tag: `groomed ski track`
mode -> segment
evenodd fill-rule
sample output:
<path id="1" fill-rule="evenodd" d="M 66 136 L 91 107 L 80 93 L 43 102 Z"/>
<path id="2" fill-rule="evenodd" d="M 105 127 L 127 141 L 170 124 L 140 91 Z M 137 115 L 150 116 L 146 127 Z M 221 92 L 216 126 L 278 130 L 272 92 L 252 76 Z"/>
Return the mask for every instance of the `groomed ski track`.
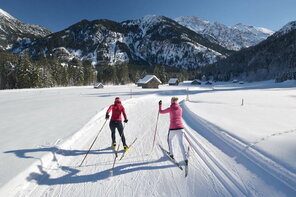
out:
<path id="1" fill-rule="evenodd" d="M 123 103 L 126 109 L 129 121 L 125 128 L 127 143 L 131 143 L 137 136 L 138 139 L 124 159 L 116 163 L 112 177 L 109 172 L 112 166 L 114 154 L 110 147 L 111 143 L 111 135 L 108 123 L 103 129 L 96 142 L 82 166 L 78 167 L 94 138 L 105 120 L 105 109 L 92 118 L 81 130 L 65 141 L 56 145 L 51 153 L 44 156 L 28 169 L 19 175 L 5 186 L 0 192 L 14 196 L 124 196 L 258 196 L 288 196 L 294 192 L 293 186 L 285 184 L 285 180 L 280 177 L 275 177 L 261 167 L 257 165 L 244 154 L 241 154 L 229 144 L 211 134 L 212 129 L 207 124 L 191 113 L 184 102 L 181 103 L 184 110 L 183 116 L 186 127 L 186 134 L 191 144 L 189 164 L 189 176 L 185 178 L 184 173 L 171 163 L 156 144 L 151 152 L 153 137 L 158 110 L 158 99 L 164 99 L 164 107 L 169 106 L 169 96 L 161 97 L 157 95 L 127 100 Z M 167 148 L 167 134 L 169 123 L 169 115 L 160 114 L 156 142 Z M 176 151 L 176 159 L 180 161 L 181 157 Z M 117 133 L 117 141 L 120 138 Z M 119 157 L 123 154 L 121 150 Z"/>

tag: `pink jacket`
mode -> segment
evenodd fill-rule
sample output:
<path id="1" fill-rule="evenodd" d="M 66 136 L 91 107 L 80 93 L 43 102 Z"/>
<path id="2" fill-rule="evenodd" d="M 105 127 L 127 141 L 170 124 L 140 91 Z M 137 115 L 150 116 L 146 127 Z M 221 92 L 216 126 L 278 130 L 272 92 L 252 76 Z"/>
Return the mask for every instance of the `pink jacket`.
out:
<path id="1" fill-rule="evenodd" d="M 116 121 L 121 121 L 122 119 L 121 114 L 123 114 L 125 120 L 127 120 L 127 115 L 126 117 L 125 109 L 121 104 L 117 103 L 115 104 L 110 106 L 107 111 L 106 114 L 109 114 L 112 110 L 112 113 L 111 120 Z"/>
<path id="2" fill-rule="evenodd" d="M 184 127 L 182 121 L 182 108 L 176 103 L 172 103 L 170 107 L 164 110 L 161 109 L 161 107 L 163 106 L 159 105 L 159 112 L 162 114 L 166 113 L 170 113 L 170 126 L 169 128 L 173 130 L 176 129 L 183 129 Z"/>

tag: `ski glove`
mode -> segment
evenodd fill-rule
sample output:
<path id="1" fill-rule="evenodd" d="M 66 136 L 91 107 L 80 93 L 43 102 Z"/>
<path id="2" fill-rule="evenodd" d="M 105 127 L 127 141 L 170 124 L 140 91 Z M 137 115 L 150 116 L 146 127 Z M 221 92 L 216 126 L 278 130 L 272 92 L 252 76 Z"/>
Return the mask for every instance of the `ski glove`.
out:
<path id="1" fill-rule="evenodd" d="M 159 103 L 159 105 L 162 105 L 162 100 L 160 100 Z"/>
<path id="2" fill-rule="evenodd" d="M 107 113 L 105 119 L 109 119 L 110 115 L 108 114 Z"/>
<path id="3" fill-rule="evenodd" d="M 127 118 L 125 121 L 124 119 L 124 123 L 127 123 L 128 122 Z"/>

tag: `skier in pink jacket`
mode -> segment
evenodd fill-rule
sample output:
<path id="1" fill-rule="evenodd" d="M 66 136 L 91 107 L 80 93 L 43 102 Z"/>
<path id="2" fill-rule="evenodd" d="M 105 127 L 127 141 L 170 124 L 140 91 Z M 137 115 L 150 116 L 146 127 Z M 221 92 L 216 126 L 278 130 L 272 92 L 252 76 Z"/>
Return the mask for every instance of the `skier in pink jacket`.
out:
<path id="1" fill-rule="evenodd" d="M 180 145 L 181 150 L 185 164 L 186 166 L 188 163 L 188 161 L 186 147 L 184 143 L 184 128 L 182 120 L 182 109 L 177 102 L 179 98 L 175 97 L 171 97 L 171 105 L 169 108 L 162 110 L 162 102 L 160 99 L 159 104 L 159 113 L 163 114 L 165 113 L 169 113 L 170 115 L 170 125 L 168 135 L 168 143 L 170 155 L 171 158 L 174 159 L 172 144 L 173 137 L 177 137 L 178 140 Z"/>
<path id="2" fill-rule="evenodd" d="M 109 125 L 111 130 L 112 145 L 112 149 L 113 147 L 115 150 L 116 145 L 116 141 L 115 137 L 116 137 L 115 133 L 116 127 L 121 137 L 124 149 L 126 152 L 128 149 L 128 147 L 126 143 L 124 132 L 124 128 L 122 124 L 122 114 L 124 117 L 124 123 L 127 123 L 128 121 L 127 116 L 125 112 L 125 109 L 121 103 L 121 101 L 119 97 L 116 97 L 113 105 L 111 105 L 108 109 L 106 113 L 106 119 L 109 119 L 110 116 L 109 113 L 112 112 L 111 120 Z"/>

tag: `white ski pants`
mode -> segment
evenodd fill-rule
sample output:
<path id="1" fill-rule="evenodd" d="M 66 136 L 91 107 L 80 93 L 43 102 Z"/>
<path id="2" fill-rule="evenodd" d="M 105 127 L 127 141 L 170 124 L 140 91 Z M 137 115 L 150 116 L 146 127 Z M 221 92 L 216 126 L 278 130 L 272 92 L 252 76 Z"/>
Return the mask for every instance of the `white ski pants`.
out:
<path id="1" fill-rule="evenodd" d="M 173 153 L 173 140 L 176 136 L 177 137 L 177 141 L 178 140 L 182 155 L 183 155 L 183 159 L 186 160 L 187 158 L 187 153 L 186 146 L 184 142 L 184 137 L 185 133 L 184 129 L 180 129 L 176 130 L 169 130 L 168 135 L 168 141 L 169 151 L 171 155 L 175 155 Z"/>

